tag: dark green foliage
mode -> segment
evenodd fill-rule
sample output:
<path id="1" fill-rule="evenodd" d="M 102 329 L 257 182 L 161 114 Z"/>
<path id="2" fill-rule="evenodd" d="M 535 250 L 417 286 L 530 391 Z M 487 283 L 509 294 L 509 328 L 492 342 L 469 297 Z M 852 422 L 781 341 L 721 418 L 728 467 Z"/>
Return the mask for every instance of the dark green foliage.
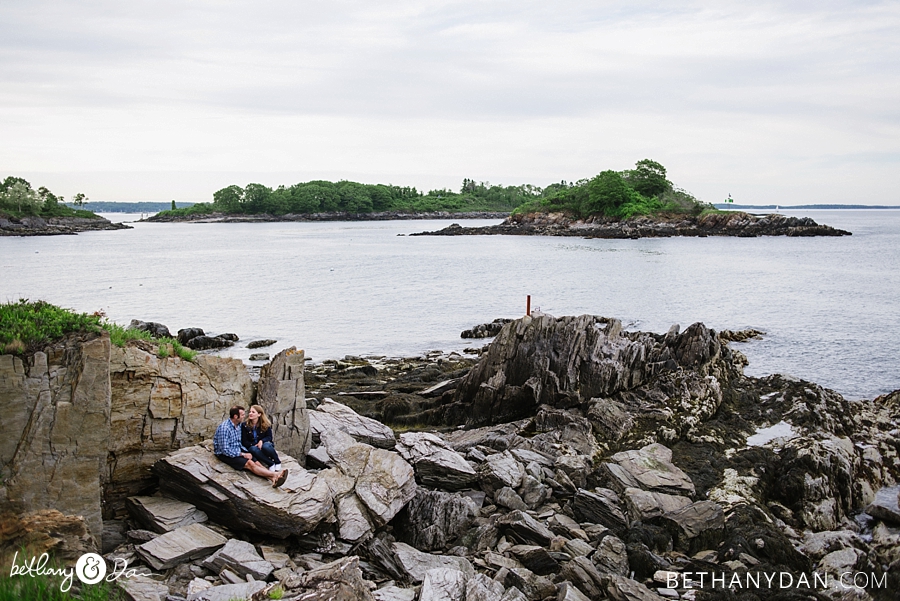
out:
<path id="1" fill-rule="evenodd" d="M 620 174 L 611 170 L 602 172 L 593 178 L 588 185 L 588 202 L 585 208 L 587 213 L 601 213 L 610 216 L 614 216 L 619 208 L 633 200 L 632 195 L 635 191 L 627 185 Z"/>
<path id="2" fill-rule="evenodd" d="M 15 303 L 7 303 L 0 305 L 0 352 L 7 353 L 22 354 L 39 350 L 47 343 L 58 339 L 71 332 L 98 332 L 100 328 L 100 317 L 96 315 L 80 314 L 54 306 L 43 301 L 30 302 L 26 299 L 21 299 Z"/>
<path id="3" fill-rule="evenodd" d="M 649 198 L 657 197 L 667 191 L 672 189 L 672 184 L 666 178 L 666 169 L 660 163 L 647 159 L 636 162 L 634 170 L 624 172 L 623 175 L 626 182 L 636 191 L 642 195 Z"/>
<path id="4" fill-rule="evenodd" d="M 0 184 L 0 214 L 6 214 L 16 217 L 30 216 L 51 217 L 75 217 L 98 218 L 93 212 L 69 207 L 64 204 L 63 196 L 57 196 L 44 186 L 40 187 L 35 191 L 27 180 L 13 176 L 7 176 Z M 82 206 L 87 199 L 84 195 L 79 193 L 76 197 L 82 203 L 78 206 Z"/>

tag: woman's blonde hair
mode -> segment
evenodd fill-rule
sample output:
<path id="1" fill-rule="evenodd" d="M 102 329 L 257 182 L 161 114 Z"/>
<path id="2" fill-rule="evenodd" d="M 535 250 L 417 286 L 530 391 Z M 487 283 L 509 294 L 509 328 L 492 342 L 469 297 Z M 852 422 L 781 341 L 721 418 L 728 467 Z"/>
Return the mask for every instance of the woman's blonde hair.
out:
<path id="1" fill-rule="evenodd" d="M 258 405 L 252 405 L 251 408 L 255 410 L 259 415 L 256 425 L 261 433 L 266 432 L 271 427 L 271 423 L 266 414 L 262 406 Z"/>

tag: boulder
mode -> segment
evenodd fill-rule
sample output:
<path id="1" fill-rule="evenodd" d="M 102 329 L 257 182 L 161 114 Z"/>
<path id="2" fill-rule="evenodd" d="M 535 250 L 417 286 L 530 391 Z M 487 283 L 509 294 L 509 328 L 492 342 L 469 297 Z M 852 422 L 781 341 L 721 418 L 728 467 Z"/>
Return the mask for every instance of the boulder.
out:
<path id="1" fill-rule="evenodd" d="M 468 579 L 466 586 L 465 597 L 466 601 L 494 601 L 500 598 L 504 593 L 504 586 L 500 583 L 480 573 L 477 573 Z"/>
<path id="2" fill-rule="evenodd" d="M 117 581 L 118 586 L 124 591 L 125 596 L 128 601 L 166 601 L 169 597 L 170 592 L 168 586 L 164 583 L 153 579 L 142 574 L 137 574 L 130 577 L 121 579 Z"/>
<path id="3" fill-rule="evenodd" d="M 478 468 L 483 486 L 489 492 L 505 487 L 518 488 L 525 473 L 524 468 L 509 451 L 488 455 L 485 460 Z"/>
<path id="4" fill-rule="evenodd" d="M 130 323 L 127 329 L 130 329 L 142 331 L 150 333 L 155 338 L 173 338 L 168 328 L 163 324 L 155 322 L 146 322 L 134 319 Z"/>
<path id="5" fill-rule="evenodd" d="M 497 523 L 507 534 L 523 544 L 534 544 L 546 547 L 554 537 L 553 533 L 545 526 L 529 514 L 523 511 L 515 510 L 499 519 Z"/>
<path id="6" fill-rule="evenodd" d="M 226 584 L 212 587 L 191 593 L 187 598 L 187 601 L 234 601 L 240 599 L 249 599 L 266 588 L 266 583 L 254 581 L 235 584 Z"/>
<path id="7" fill-rule="evenodd" d="M 270 355 L 267 353 L 252 353 L 249 358 L 250 361 L 267 361 L 270 359 Z"/>
<path id="8" fill-rule="evenodd" d="M 435 569 L 449 569 L 461 571 L 467 576 L 473 576 L 474 568 L 468 560 L 462 557 L 455 556 L 435 555 L 422 552 L 402 542 L 396 542 L 390 546 L 398 562 L 411 582 L 418 583 L 423 582 L 428 572 Z"/>
<path id="9" fill-rule="evenodd" d="M 34 557 L 39 557 L 44 553 L 50 554 L 61 562 L 74 562 L 82 555 L 89 552 L 98 552 L 98 543 L 91 533 L 86 520 L 81 516 L 67 516 L 56 510 L 40 510 L 20 516 L 9 513 L 0 513 L 0 560 L 4 566 L 11 566 L 14 555 Z"/>
<path id="10" fill-rule="evenodd" d="M 397 516 L 395 520 L 396 526 L 394 532 L 399 539 L 421 550 L 430 551 L 442 549 L 465 533 L 475 514 L 475 505 L 472 500 L 457 493 L 450 493 L 439 491 L 429 491 L 418 487 L 413 498 Z"/>
<path id="11" fill-rule="evenodd" d="M 625 503 L 632 521 L 645 521 L 683 508 L 691 504 L 691 500 L 687 497 L 647 491 L 635 488 L 626 488 L 624 492 Z"/>
<path id="12" fill-rule="evenodd" d="M 556 593 L 556 589 L 552 582 L 546 577 L 537 575 L 526 568 L 513 568 L 508 570 L 505 580 L 506 587 L 514 587 L 520 591 L 529 601 L 536 601 L 547 598 Z"/>
<path id="13" fill-rule="evenodd" d="M 898 507 L 898 497 L 900 497 L 900 486 L 881 488 L 876 494 L 875 499 L 866 508 L 866 513 L 880 520 L 900 526 L 900 507 Z"/>
<path id="14" fill-rule="evenodd" d="M 448 490 L 457 490 L 470 487 L 478 480 L 478 474 L 465 458 L 454 450 L 437 435 L 425 432 L 408 432 L 400 435 L 396 448 L 400 455 L 414 466 L 417 481 L 421 484 Z"/>
<path id="15" fill-rule="evenodd" d="M 273 345 L 277 343 L 277 340 L 273 339 L 262 339 L 248 342 L 246 346 L 249 349 L 263 348 L 264 347 Z"/>
<path id="16" fill-rule="evenodd" d="M 276 355 L 271 362 L 261 368 L 257 391 L 257 403 L 263 407 L 273 424 L 273 432 L 279 454 L 283 452 L 296 458 L 302 465 L 312 443 L 309 415 L 306 404 L 304 369 L 306 360 L 304 351 L 289 347 Z"/>
<path id="17" fill-rule="evenodd" d="M 375 601 L 374 597 L 363 577 L 358 556 L 347 556 L 302 573 L 297 578 L 291 579 L 291 598 L 299 598 L 305 601 Z"/>
<path id="18" fill-rule="evenodd" d="M 556 559 L 543 547 L 535 545 L 515 545 L 508 550 L 524 567 L 537 574 L 542 575 L 548 575 L 558 573 L 560 566 Z"/>
<path id="19" fill-rule="evenodd" d="M 606 592 L 608 596 L 616 601 L 665 601 L 663 597 L 649 589 L 639 582 L 623 576 L 609 575 L 606 578 Z"/>
<path id="20" fill-rule="evenodd" d="M 465 598 L 466 590 L 466 585 L 468 578 L 467 574 L 459 570 L 450 568 L 439 568 L 428 570 L 423 581 L 419 596 L 419 601 L 455 601 Z"/>
<path id="21" fill-rule="evenodd" d="M 497 505 L 508 508 L 509 509 L 526 511 L 528 507 L 521 497 L 511 488 L 507 487 L 504 487 L 494 493 L 494 500 Z"/>
<path id="22" fill-rule="evenodd" d="M 152 531 L 162 534 L 192 523 L 202 523 L 208 520 L 207 515 L 189 503 L 163 497 L 150 497 L 134 496 L 127 499 L 128 508 L 134 518 L 141 524 Z"/>
<path id="23" fill-rule="evenodd" d="M 202 335 L 194 337 L 187 341 L 184 346 L 194 350 L 210 350 L 230 347 L 234 345 L 233 341 L 223 337 L 217 336 L 213 337 L 213 336 Z"/>
<path id="24" fill-rule="evenodd" d="M 256 580 L 266 580 L 275 569 L 273 565 L 258 554 L 255 547 L 251 543 L 235 539 L 229 539 L 225 545 L 204 561 L 202 565 L 214 573 L 218 574 L 224 569 L 228 569 L 242 578 L 251 576 Z"/>
<path id="25" fill-rule="evenodd" d="M 629 573 L 629 565 L 627 548 L 624 542 L 617 537 L 612 535 L 606 535 L 597 546 L 597 549 L 591 560 L 599 573 L 610 573 L 625 576 Z"/>
<path id="26" fill-rule="evenodd" d="M 617 534 L 623 534 L 628 526 L 628 522 L 621 509 L 621 503 L 618 497 L 612 490 L 600 488 L 593 491 L 579 489 L 575 495 L 572 504 L 572 509 L 576 518 L 584 522 L 589 522 L 605 526 Z"/>
<path id="27" fill-rule="evenodd" d="M 237 470 L 217 459 L 207 446 L 192 446 L 174 452 L 154 464 L 153 471 L 158 475 L 162 494 L 192 503 L 230 528 L 249 530 L 279 538 L 311 532 L 321 521 L 334 517 L 332 494 L 324 478 L 306 471 L 290 456 L 282 452 L 280 456 L 284 469 L 289 470 L 289 476 L 282 488 L 273 488 L 270 482 L 245 470 Z"/>
<path id="28" fill-rule="evenodd" d="M 373 596 L 376 601 L 416 601 L 417 595 L 417 590 L 413 588 L 403 588 L 391 585 L 372 591 Z"/>
<path id="29" fill-rule="evenodd" d="M 318 440 L 322 433 L 331 430 L 340 430 L 352 436 L 356 440 L 377 447 L 385 449 L 393 449 L 396 442 L 395 435 L 391 429 L 378 421 L 358 414 L 350 408 L 329 398 L 325 398 L 314 411 L 309 412 L 311 430 L 314 442 Z"/>
<path id="30" fill-rule="evenodd" d="M 560 578 L 571 582 L 585 595 L 590 599 L 599 599 L 604 598 L 604 580 L 601 574 L 593 564 L 585 557 L 577 557 L 564 566 L 560 573 Z"/>
<path id="31" fill-rule="evenodd" d="M 148 542 L 136 547 L 137 553 L 155 570 L 159 571 L 168 569 L 187 561 L 207 556 L 226 544 L 227 540 L 219 534 L 200 524 L 195 523 L 177 529 L 162 535 Z"/>
<path id="32" fill-rule="evenodd" d="M 715 502 L 703 500 L 695 502 L 675 511 L 667 513 L 659 519 L 667 525 L 675 537 L 677 543 L 684 545 L 689 541 L 709 531 L 721 531 L 724 527 L 724 513 L 722 507 Z M 713 548 L 708 545 L 702 548 Z"/>
<path id="33" fill-rule="evenodd" d="M 671 462 L 672 451 L 661 444 L 653 443 L 640 449 L 620 452 L 613 455 L 610 462 L 603 464 L 613 488 L 622 494 L 626 488 L 638 488 L 652 492 L 658 492 L 669 494 L 694 496 L 696 489 L 687 474 Z"/>
<path id="34" fill-rule="evenodd" d="M 188 341 L 199 336 L 203 336 L 206 334 L 202 328 L 186 328 L 178 330 L 177 337 L 178 342 L 183 345 L 186 345 Z"/>
<path id="35" fill-rule="evenodd" d="M 564 581 L 558 585 L 558 592 L 557 601 L 590 601 L 588 597 L 587 597 L 577 588 L 570 583 Z"/>

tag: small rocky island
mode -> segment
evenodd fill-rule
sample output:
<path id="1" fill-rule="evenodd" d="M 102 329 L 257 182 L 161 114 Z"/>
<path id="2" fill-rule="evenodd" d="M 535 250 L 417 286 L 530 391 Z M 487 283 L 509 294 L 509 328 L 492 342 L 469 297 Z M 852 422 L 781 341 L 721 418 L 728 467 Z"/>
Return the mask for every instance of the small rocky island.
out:
<path id="1" fill-rule="evenodd" d="M 47 551 L 69 566 L 85 551 L 97 551 L 140 572 L 115 582 L 132 601 L 328 600 L 409 601 L 632 601 L 695 600 L 780 601 L 895 600 L 900 586 L 900 390 L 870 401 L 848 401 L 832 390 L 782 374 L 756 379 L 742 373 L 747 360 L 733 345 L 760 332 L 716 332 L 699 323 L 662 334 L 624 331 L 620 320 L 589 315 L 557 318 L 544 315 L 508 321 L 477 357 L 436 351 L 417 358 L 351 357 L 307 366 L 303 351 L 284 349 L 262 368 L 255 383 L 241 361 L 202 354 L 188 362 L 141 339 L 117 348 L 105 334 L 73 335 L 29 356 L 0 355 L 0 404 L 8 437 L 1 447 L 2 558 Z M 213 457 L 209 439 L 232 405 L 262 404 L 273 420 L 278 451 L 290 475 L 282 489 Z"/>
<path id="2" fill-rule="evenodd" d="M 500 224 L 492 226 L 468 227 L 453 224 L 441 230 L 409 234 L 414 236 L 429 235 L 447 236 L 466 235 L 517 235 L 572 236 L 585 238 L 626 239 L 683 236 L 699 237 L 716 236 L 753 237 L 764 236 L 851 236 L 851 232 L 819 224 L 807 217 L 791 217 L 779 214 L 757 216 L 742 212 L 726 212 L 710 213 L 700 216 L 685 214 L 636 216 L 626 219 L 599 215 L 577 218 L 565 213 L 545 212 L 512 214 Z"/>
<path id="3" fill-rule="evenodd" d="M 132 227 L 123 223 L 112 222 L 100 216 L 90 217 L 53 217 L 27 216 L 17 217 L 0 215 L 0 236 L 38 236 L 61 235 L 73 235 L 81 232 L 92 231 L 133 229 Z"/>

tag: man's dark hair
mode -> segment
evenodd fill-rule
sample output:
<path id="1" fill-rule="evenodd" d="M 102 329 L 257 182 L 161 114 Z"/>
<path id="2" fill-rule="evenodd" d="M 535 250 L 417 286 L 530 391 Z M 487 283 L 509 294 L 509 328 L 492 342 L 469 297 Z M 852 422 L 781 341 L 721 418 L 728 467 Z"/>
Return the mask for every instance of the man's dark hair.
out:
<path id="1" fill-rule="evenodd" d="M 242 411 L 244 411 L 244 408 L 240 406 L 235 406 L 230 409 L 229 416 L 231 418 L 236 417 L 234 416 L 239 416 Z"/>

